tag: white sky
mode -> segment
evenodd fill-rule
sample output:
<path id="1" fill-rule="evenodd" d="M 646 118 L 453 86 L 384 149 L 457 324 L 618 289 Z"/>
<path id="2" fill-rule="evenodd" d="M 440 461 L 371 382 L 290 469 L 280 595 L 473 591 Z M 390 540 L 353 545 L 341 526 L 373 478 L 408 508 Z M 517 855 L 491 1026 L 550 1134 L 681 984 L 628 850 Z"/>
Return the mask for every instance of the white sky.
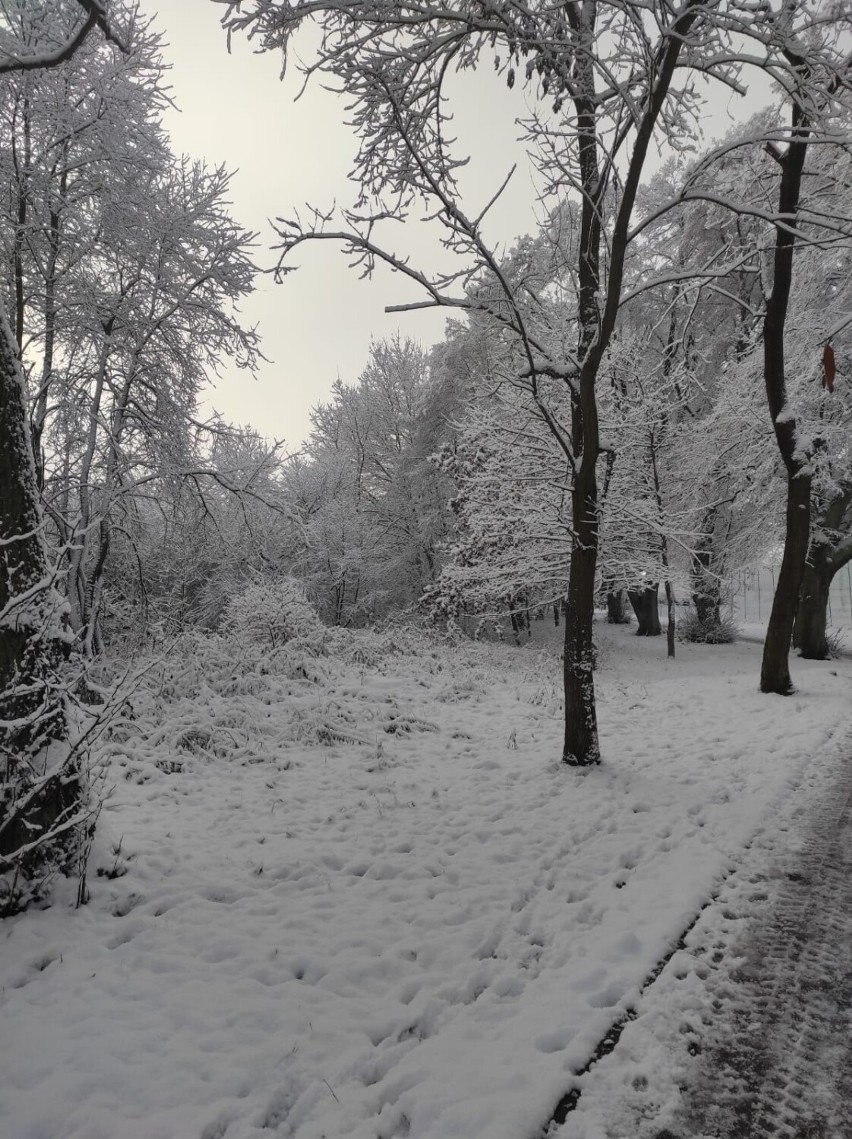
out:
<path id="1" fill-rule="evenodd" d="M 173 66 L 169 78 L 177 111 L 167 113 L 166 124 L 177 150 L 237 170 L 232 183 L 232 214 L 243 226 L 259 234 L 256 258 L 264 268 L 274 265 L 273 234 L 267 219 L 288 215 L 308 201 L 322 207 L 351 203 L 353 193 L 346 180 L 357 148 L 353 134 L 343 123 L 344 100 L 314 85 L 295 103 L 301 82 L 294 69 L 282 83 L 278 56 L 256 54 L 243 38 L 235 38 L 229 56 L 219 18 L 224 9 L 208 0 L 142 0 L 143 11 L 156 16 L 155 27 L 163 33 L 165 61 Z M 331 242 L 304 248 L 293 262 L 301 267 L 277 286 L 270 276 L 261 278 L 255 293 L 242 305 L 246 323 L 257 324 L 269 362 L 260 366 L 256 379 L 236 369 L 224 370 L 209 401 L 228 421 L 255 426 L 266 437 L 284 440 L 295 451 L 310 431 L 309 409 L 327 396 L 336 377 L 354 383 L 367 361 L 371 339 L 392 335 L 398 329 L 428 345 L 440 340 L 447 311 L 385 314 L 384 305 L 424 299 L 413 284 L 382 269 L 373 281 L 362 281 Z M 473 154 L 463 182 L 473 215 L 487 202 L 516 160 L 520 167 L 491 217 L 491 237 L 507 243 L 534 229 L 536 197 L 513 119 L 525 109 L 521 90 L 510 91 L 490 74 L 465 75 L 456 112 L 457 133 Z M 441 263 L 436 233 L 423 223 L 413 222 L 400 229 L 400 244 L 417 265 L 432 267 Z M 737 109 L 726 96 L 708 120 L 708 132 L 722 134 L 733 119 L 758 109 L 753 98 Z"/>
<path id="2" fill-rule="evenodd" d="M 218 19 L 223 9 L 206 0 L 143 0 L 143 11 L 156 16 L 155 27 L 163 33 L 173 99 L 179 110 L 165 116 L 176 150 L 237 170 L 232 185 L 232 215 L 245 227 L 259 233 L 257 259 L 265 268 L 275 263 L 269 219 L 286 215 L 307 201 L 323 206 L 350 203 L 354 194 L 345 182 L 357 148 L 353 133 L 343 125 L 344 101 L 314 85 L 295 103 L 300 78 L 294 73 L 281 83 L 279 57 L 256 54 L 243 39 L 234 39 L 230 57 Z M 266 276 L 242 308 L 247 322 L 258 325 L 269 364 L 261 365 L 256 380 L 235 369 L 223 374 L 209 400 L 229 421 L 252 424 L 268 437 L 282 439 L 294 450 L 310 431 L 309 408 L 326 398 L 338 374 L 345 382 L 355 382 L 367 361 L 371 339 L 392 335 L 397 329 L 429 345 L 441 338 L 447 311 L 385 315 L 384 305 L 425 299 L 415 286 L 383 269 L 372 282 L 360 280 L 341 251 L 328 243 L 304 248 L 293 262 L 301 267 L 278 285 Z M 475 204 L 484 204 L 523 152 L 514 142 L 513 115 L 523 108 L 522 96 L 491 82 L 487 98 L 464 99 L 459 131 L 480 144 L 468 178 Z M 500 237 L 509 240 L 534 228 L 534 195 L 526 168 L 519 168 L 510 191 L 494 215 Z M 441 252 L 430 227 L 415 221 L 400 230 L 400 248 L 413 251 L 420 264 L 438 265 Z"/>

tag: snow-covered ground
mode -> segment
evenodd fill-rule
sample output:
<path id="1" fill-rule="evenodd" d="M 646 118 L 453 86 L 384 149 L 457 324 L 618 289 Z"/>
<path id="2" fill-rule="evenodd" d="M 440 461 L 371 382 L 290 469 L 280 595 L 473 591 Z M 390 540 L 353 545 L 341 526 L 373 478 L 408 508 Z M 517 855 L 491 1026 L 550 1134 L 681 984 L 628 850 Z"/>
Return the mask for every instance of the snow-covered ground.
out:
<path id="1" fill-rule="evenodd" d="M 294 647 L 253 661 L 226 643 L 194 642 L 148 672 L 101 752 L 116 787 L 106 809 L 98 865 L 121 876 L 91 875 L 91 902 L 75 911 L 59 885 L 55 906 L 6 921 L 0 930 L 0 1132 L 3 1139 L 377 1139 L 534 1139 L 609 1027 L 635 1004 L 644 979 L 676 943 L 745 846 L 846 745 L 852 662 L 792 663 L 800 694 L 787 700 L 757 693 L 760 646 L 678 647 L 677 661 L 666 661 L 664 639 L 636 639 L 629 629 L 601 626 L 598 689 L 604 764 L 583 773 L 560 765 L 559 661 L 550 649 L 442 643 L 405 633 L 336 637 L 333 654 L 320 657 Z M 604 1114 L 576 1112 L 567 1135 L 621 1139 L 617 1103 Z M 619 1085 L 617 1053 L 608 1061 L 608 1095 Z"/>

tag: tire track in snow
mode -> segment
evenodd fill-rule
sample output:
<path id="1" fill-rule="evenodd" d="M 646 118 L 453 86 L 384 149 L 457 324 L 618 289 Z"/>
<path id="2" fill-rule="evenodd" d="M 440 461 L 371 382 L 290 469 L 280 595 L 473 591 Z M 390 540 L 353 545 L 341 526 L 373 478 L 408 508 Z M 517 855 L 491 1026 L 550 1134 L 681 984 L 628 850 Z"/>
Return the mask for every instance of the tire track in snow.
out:
<path id="1" fill-rule="evenodd" d="M 775 818 L 746 845 L 743 858 L 717 885 L 713 894 L 642 984 L 638 1001 L 613 1023 L 554 1110 L 540 1135 L 557 1135 L 589 1087 L 586 1076 L 615 1051 L 626 1030 L 642 1032 L 641 1016 L 651 1009 L 672 1024 L 670 1038 L 683 1044 L 692 1059 L 675 1126 L 653 1128 L 643 1094 L 647 1081 L 643 1075 L 633 1085 L 640 1093 L 621 1115 L 636 1117 L 629 1131 L 605 1130 L 612 1139 L 641 1139 L 757 1139 L 852 1139 L 852 772 L 844 762 L 834 780 L 820 796 L 801 826 L 799 842 L 782 850 L 786 826 Z M 688 1008 L 671 999 L 672 987 L 688 975 L 703 987 L 703 1027 L 697 1034 L 690 1014 L 676 1031 L 672 1023 Z M 827 782 L 825 769 L 805 773 L 802 785 L 793 789 L 782 814 L 794 820 L 805 811 L 796 805 L 797 795 Z M 653 986 L 666 972 L 666 982 L 660 995 Z"/>
<path id="2" fill-rule="evenodd" d="M 678 1126 L 658 1133 L 657 1139 L 687 1139 L 695 1135 L 735 1139 L 847 1139 L 852 1135 L 852 1036 L 849 1031 L 852 990 L 852 771 L 846 771 L 812 816 L 804 835 L 804 849 L 780 858 L 765 877 L 759 874 L 733 884 L 723 917 L 745 918 L 756 901 L 768 900 L 761 890 L 762 882 L 776 880 L 775 896 L 760 924 L 752 922 L 744 936 L 729 947 L 716 944 L 713 955 L 733 950 L 742 961 L 726 978 L 716 973 L 714 984 L 707 984 L 719 1028 L 708 1033 L 697 1078 L 684 1094 Z"/>

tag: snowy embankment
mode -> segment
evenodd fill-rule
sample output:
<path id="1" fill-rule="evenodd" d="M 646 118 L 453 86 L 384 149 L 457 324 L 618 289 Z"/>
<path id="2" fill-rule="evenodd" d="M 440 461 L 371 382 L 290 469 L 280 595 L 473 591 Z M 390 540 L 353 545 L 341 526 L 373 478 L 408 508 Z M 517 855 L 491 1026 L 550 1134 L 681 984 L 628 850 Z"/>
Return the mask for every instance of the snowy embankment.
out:
<path id="1" fill-rule="evenodd" d="M 441 644 L 404 635 L 339 638 L 335 656 L 314 657 L 292 648 L 255 665 L 203 644 L 150 673 L 131 699 L 134 710 L 102 748 L 116 787 L 103 818 L 119 854 L 100 853 L 100 864 L 126 874 L 91 879 L 91 904 L 75 912 L 64 904 L 9 920 L 0 928 L 0 1134 L 9 1139 L 321 1139 L 533 1139 L 608 1027 L 634 1002 L 643 979 L 674 944 L 753 834 L 796 789 L 806 769 L 841 744 L 848 721 L 851 663 L 794 664 L 800 695 L 786 700 L 758 695 L 759 646 L 679 647 L 677 662 L 666 662 L 664 642 L 604 626 L 598 684 L 604 765 L 582 773 L 560 765 L 559 659 L 541 650 Z"/>

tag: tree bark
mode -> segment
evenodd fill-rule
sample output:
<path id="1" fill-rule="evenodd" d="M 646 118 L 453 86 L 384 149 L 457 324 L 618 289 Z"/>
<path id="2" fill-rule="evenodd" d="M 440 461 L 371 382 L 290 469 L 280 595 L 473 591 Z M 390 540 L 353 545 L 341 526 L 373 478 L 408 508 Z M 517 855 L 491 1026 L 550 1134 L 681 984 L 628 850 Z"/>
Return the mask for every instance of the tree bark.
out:
<path id="1" fill-rule="evenodd" d="M 789 654 L 799 594 L 807 556 L 810 520 L 810 498 L 812 478 L 807 474 L 788 475 L 785 546 L 782 563 L 778 578 L 764 646 L 760 686 L 761 692 L 790 695 L 794 690 L 789 671 Z"/>
<path id="2" fill-rule="evenodd" d="M 56 324 L 58 312 L 56 294 L 58 261 L 61 231 L 61 216 L 59 208 L 51 208 L 48 235 L 49 254 L 46 267 L 44 314 L 44 344 L 41 381 L 33 413 L 31 428 L 33 449 L 37 472 L 38 489 L 43 492 L 45 481 L 45 460 L 42 442 L 49 404 L 49 393 L 53 376 Z M 67 191 L 67 171 L 63 170 L 60 182 L 60 199 L 64 198 Z"/>
<path id="3" fill-rule="evenodd" d="M 693 593 L 692 598 L 697 618 L 703 629 L 707 630 L 717 627 L 721 622 L 721 604 L 719 594 L 707 591 L 700 593 Z"/>
<path id="4" fill-rule="evenodd" d="M 598 522 L 596 510 L 597 487 L 593 466 L 587 471 L 579 470 L 573 490 L 574 518 L 579 520 L 572 549 L 565 619 L 564 681 L 565 703 L 565 731 L 562 760 L 573 766 L 589 766 L 600 762 L 593 670 L 594 665 L 593 640 L 594 600 L 598 545 Z"/>
<path id="5" fill-rule="evenodd" d="M 675 617 L 673 589 L 668 575 L 669 563 L 668 540 L 664 523 L 664 511 L 662 486 L 657 459 L 657 453 L 660 442 L 656 428 L 651 428 L 649 440 L 649 452 L 660 532 L 660 551 L 661 563 L 666 572 L 665 591 L 667 606 L 667 658 L 675 658 Z M 674 322 L 675 314 L 673 309 L 670 336 L 666 354 L 666 371 L 668 374 L 674 349 Z M 659 633 L 659 609 L 657 603 L 654 607 L 657 629 Z M 665 429 L 667 416 L 661 425 L 661 430 Z M 645 635 L 657 635 L 652 632 Z"/>
<path id="6" fill-rule="evenodd" d="M 782 169 L 779 192 L 778 215 L 785 220 L 777 223 L 773 262 L 773 281 L 763 325 L 764 379 L 768 405 L 779 450 L 787 471 L 786 533 L 783 557 L 765 641 L 761 670 L 760 687 L 761 692 L 788 695 L 794 691 L 789 671 L 789 653 L 797 604 L 808 550 L 812 476 L 798 436 L 796 420 L 787 403 L 785 364 L 785 330 L 793 273 L 793 257 L 803 173 L 810 132 L 805 95 L 796 90 L 793 95 L 791 137 L 784 155 L 779 159 Z M 796 57 L 795 70 L 803 83 L 810 76 L 806 64 Z"/>
<path id="7" fill-rule="evenodd" d="M 826 549 L 812 550 L 806 564 L 799 596 L 792 642 L 804 659 L 825 660 L 829 655 L 828 639 L 826 634 L 829 591 L 834 572 Z"/>
<path id="8" fill-rule="evenodd" d="M 827 659 L 829 655 L 828 639 L 826 633 L 830 586 L 835 576 L 852 558 L 852 487 L 845 485 L 827 502 L 816 497 L 811 502 L 812 528 L 814 532 L 808 554 L 800 592 L 792 643 L 805 659 Z"/>
<path id="9" fill-rule="evenodd" d="M 692 556 L 692 600 L 698 620 L 703 630 L 709 630 L 718 626 L 721 622 L 721 580 L 718 572 L 714 572 L 714 548 L 713 533 L 716 521 L 718 506 L 712 505 L 706 510 L 702 523 L 702 532 L 697 541 Z"/>
<path id="10" fill-rule="evenodd" d="M 5 313 L 0 311 L 0 472 L 0 719 L 12 724 L 0 730 L 0 874 L 8 869 L 9 858 L 50 826 L 64 812 L 71 810 L 81 797 L 81 782 L 63 767 L 57 768 L 55 777 L 46 781 L 25 808 L 20 805 L 32 782 L 42 774 L 43 761 L 33 765 L 49 743 L 68 738 L 64 705 L 56 684 L 56 669 L 65 647 L 61 625 L 61 600 L 55 592 L 49 571 L 26 406 L 24 383 L 14 339 Z M 25 874 L 29 867 L 15 863 Z"/>
<path id="11" fill-rule="evenodd" d="M 638 624 L 637 636 L 660 636 L 662 631 L 659 616 L 659 584 L 657 583 L 640 590 L 628 590 L 628 597 L 636 615 Z"/>
<path id="12" fill-rule="evenodd" d="M 667 578 L 665 585 L 665 591 L 667 606 L 667 657 L 673 659 L 676 657 L 676 623 L 674 595 L 671 583 Z"/>
<path id="13" fill-rule="evenodd" d="M 30 671 L 38 672 L 39 650 L 32 647 L 32 640 L 41 634 L 43 597 L 50 587 L 35 469 L 27 418 L 24 384 L 15 343 L 6 315 L 0 310 L 0 438 L 4 442 L 0 449 L 0 703 L 0 718 L 11 719 L 21 716 L 33 702 L 34 696 L 22 696 L 15 692 L 31 679 Z M 58 714 L 57 731 L 65 730 Z"/>
<path id="14" fill-rule="evenodd" d="M 583 189 L 579 241 L 578 276 L 578 360 L 582 361 L 578 387 L 572 393 L 572 448 L 577 461 L 571 493 L 573 534 L 566 609 L 564 652 L 565 731 L 562 760 L 572 766 L 589 766 L 600 762 L 593 670 L 592 636 L 599 533 L 599 509 L 596 471 L 600 450 L 599 428 L 595 386 L 601 358 L 600 265 L 602 225 L 601 205 L 605 184 L 600 174 L 593 43 L 596 34 L 594 5 L 584 5 L 580 13 L 572 9 L 568 16 L 578 43 L 585 49 L 577 56 L 578 92 L 574 98 L 577 127 L 578 158 Z"/>
<path id="15" fill-rule="evenodd" d="M 607 622 L 611 624 L 630 624 L 630 619 L 625 610 L 625 596 L 623 588 L 615 590 L 609 590 L 606 595 L 607 609 Z"/>

